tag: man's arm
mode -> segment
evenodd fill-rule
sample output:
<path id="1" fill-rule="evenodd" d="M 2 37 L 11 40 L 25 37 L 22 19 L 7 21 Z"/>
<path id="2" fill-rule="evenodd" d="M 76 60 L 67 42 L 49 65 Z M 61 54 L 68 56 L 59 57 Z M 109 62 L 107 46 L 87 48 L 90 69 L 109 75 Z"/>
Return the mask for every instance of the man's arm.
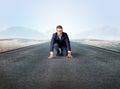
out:
<path id="1" fill-rule="evenodd" d="M 54 34 L 53 34 L 51 39 L 50 46 L 50 54 L 53 54 L 54 46 Z"/>
<path id="2" fill-rule="evenodd" d="M 50 46 L 50 54 L 48 58 L 50 59 L 54 58 L 53 52 L 54 48 L 54 34 L 53 34 L 51 39 Z"/>
<path id="3" fill-rule="evenodd" d="M 66 42 L 68 53 L 71 53 L 71 47 L 69 38 L 66 32 Z"/>
<path id="4" fill-rule="evenodd" d="M 73 58 L 71 51 L 71 47 L 69 38 L 66 32 L 67 39 L 66 37 L 66 41 L 68 53 L 68 58 Z"/>

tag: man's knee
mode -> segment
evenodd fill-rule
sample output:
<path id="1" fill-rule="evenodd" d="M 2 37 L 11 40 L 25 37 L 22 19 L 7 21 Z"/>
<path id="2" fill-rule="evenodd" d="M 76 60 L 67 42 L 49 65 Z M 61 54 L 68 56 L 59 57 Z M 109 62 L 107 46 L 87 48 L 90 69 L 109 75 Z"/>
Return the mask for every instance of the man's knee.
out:
<path id="1" fill-rule="evenodd" d="M 67 56 L 67 52 L 63 52 L 63 56 Z"/>
<path id="2" fill-rule="evenodd" d="M 57 43 L 55 43 L 54 46 L 54 48 L 59 48 L 59 44 Z"/>
<path id="3" fill-rule="evenodd" d="M 62 51 L 63 56 L 67 56 L 67 49 L 68 48 L 64 47 L 63 46 Z"/>

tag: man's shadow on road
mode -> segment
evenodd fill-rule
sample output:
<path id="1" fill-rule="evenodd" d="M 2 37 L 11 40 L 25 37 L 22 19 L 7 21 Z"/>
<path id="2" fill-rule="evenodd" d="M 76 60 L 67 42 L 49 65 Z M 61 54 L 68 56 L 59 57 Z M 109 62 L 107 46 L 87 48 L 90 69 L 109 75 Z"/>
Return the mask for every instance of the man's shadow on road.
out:
<path id="1" fill-rule="evenodd" d="M 72 52 L 73 58 L 78 58 L 83 55 L 81 55 L 81 54 L 77 52 L 73 52 L 73 54 Z"/>

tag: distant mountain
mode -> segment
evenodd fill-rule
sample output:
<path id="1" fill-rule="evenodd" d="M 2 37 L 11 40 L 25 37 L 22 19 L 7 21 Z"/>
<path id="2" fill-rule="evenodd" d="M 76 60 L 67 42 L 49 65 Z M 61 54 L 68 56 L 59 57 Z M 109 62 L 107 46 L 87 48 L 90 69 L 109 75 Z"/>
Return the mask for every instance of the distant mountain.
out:
<path id="1" fill-rule="evenodd" d="M 80 33 L 81 34 L 76 34 L 76 38 L 77 37 L 88 39 L 93 39 L 106 40 L 120 40 L 120 29 L 111 27 L 101 27 L 103 28 L 94 29 Z"/>
<path id="2" fill-rule="evenodd" d="M 32 39 L 40 39 L 44 38 L 44 35 L 37 31 L 36 30 L 23 27 L 11 27 L 7 29 L 0 32 L 0 38 L 19 38 Z"/>

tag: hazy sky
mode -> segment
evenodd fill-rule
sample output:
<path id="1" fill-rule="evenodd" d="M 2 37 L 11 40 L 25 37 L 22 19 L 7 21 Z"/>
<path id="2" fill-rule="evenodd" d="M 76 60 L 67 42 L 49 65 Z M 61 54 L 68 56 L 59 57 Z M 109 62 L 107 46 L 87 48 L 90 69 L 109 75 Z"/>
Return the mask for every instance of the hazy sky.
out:
<path id="1" fill-rule="evenodd" d="M 3 30 L 10 27 L 16 26 L 20 26 L 32 28 L 44 33 L 47 32 L 53 32 L 56 26 L 56 25 L 60 24 L 63 25 L 64 29 L 64 31 L 68 32 L 70 34 L 74 34 L 79 33 L 85 30 L 93 29 L 101 27 L 108 26 L 120 28 L 120 0 L 0 0 L 0 30 Z"/>

